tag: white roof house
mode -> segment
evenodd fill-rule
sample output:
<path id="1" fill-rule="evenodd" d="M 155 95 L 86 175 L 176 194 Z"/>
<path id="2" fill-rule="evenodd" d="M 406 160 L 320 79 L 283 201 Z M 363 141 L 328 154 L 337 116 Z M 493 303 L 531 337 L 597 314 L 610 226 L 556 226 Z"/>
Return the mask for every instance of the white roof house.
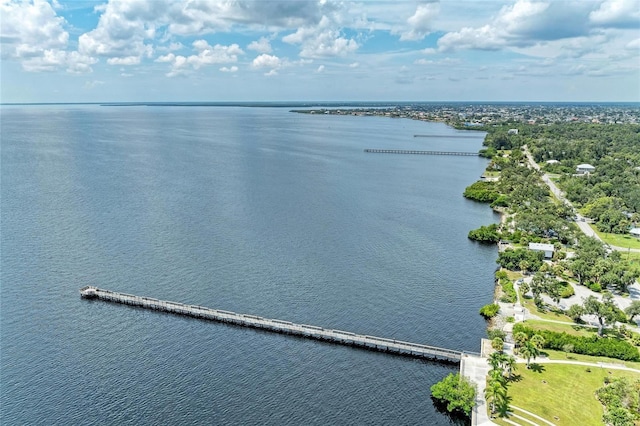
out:
<path id="1" fill-rule="evenodd" d="M 585 163 L 586 164 L 579 164 L 576 168 L 576 172 L 579 174 L 587 174 L 595 171 L 595 167 L 589 164 Z"/>
<path id="2" fill-rule="evenodd" d="M 553 253 L 555 248 L 553 244 L 539 243 L 529 243 L 529 250 L 536 251 L 543 251 L 545 255 L 545 258 L 551 258 L 553 257 Z"/>
<path id="3" fill-rule="evenodd" d="M 560 163 L 560 161 L 553 159 L 551 159 L 546 161 L 547 164 L 556 164 Z"/>
<path id="4" fill-rule="evenodd" d="M 631 235 L 637 238 L 640 238 L 640 228 L 633 228 L 629 231 L 630 235 Z"/>
<path id="5" fill-rule="evenodd" d="M 509 129 L 507 133 L 509 135 L 513 134 L 516 135 L 519 133 L 519 129 L 515 128 L 511 129 Z"/>

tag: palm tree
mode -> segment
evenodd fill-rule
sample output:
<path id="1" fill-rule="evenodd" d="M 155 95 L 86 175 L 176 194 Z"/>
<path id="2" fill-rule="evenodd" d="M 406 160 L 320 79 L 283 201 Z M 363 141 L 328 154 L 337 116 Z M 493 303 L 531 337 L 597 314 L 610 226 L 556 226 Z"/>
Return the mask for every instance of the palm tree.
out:
<path id="1" fill-rule="evenodd" d="M 504 350 L 504 343 L 503 339 L 499 337 L 495 337 L 492 341 L 491 344 L 492 348 L 500 353 Z"/>
<path id="2" fill-rule="evenodd" d="M 528 335 L 526 333 L 522 332 L 516 332 L 513 337 L 518 347 L 523 345 L 528 339 Z"/>
<path id="3" fill-rule="evenodd" d="M 535 359 L 539 354 L 540 352 L 537 346 L 530 340 L 527 340 L 524 344 L 520 349 L 521 355 L 525 357 L 527 361 L 526 366 L 528 370 L 530 367 L 530 362 L 531 358 Z"/>
<path id="4" fill-rule="evenodd" d="M 513 372 L 517 369 L 515 357 L 511 356 L 512 355 L 507 355 L 504 360 L 502 364 L 504 370 L 506 370 L 509 379 L 511 379 L 512 375 Z"/>
<path id="5" fill-rule="evenodd" d="M 503 403 L 507 398 L 507 389 L 500 381 L 496 380 L 490 380 L 487 385 L 484 391 L 484 395 L 486 399 L 491 405 L 491 412 L 494 413 L 496 412 L 496 407 Z"/>
<path id="6" fill-rule="evenodd" d="M 503 355 L 499 352 L 494 352 L 489 355 L 488 360 L 489 365 L 490 365 L 492 370 L 501 370 L 502 359 L 501 355 Z"/>
<path id="7" fill-rule="evenodd" d="M 541 349 L 543 347 L 545 340 L 541 335 L 537 334 L 536 334 L 530 338 L 530 341 L 534 344 L 537 349 Z"/>

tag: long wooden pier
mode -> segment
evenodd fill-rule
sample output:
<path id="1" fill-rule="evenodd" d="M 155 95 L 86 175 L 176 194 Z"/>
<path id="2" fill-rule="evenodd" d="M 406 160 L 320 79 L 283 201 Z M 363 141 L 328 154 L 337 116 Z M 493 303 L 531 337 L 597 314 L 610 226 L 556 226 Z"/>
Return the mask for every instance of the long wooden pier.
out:
<path id="1" fill-rule="evenodd" d="M 480 154 L 476 152 L 435 151 L 408 150 L 388 149 L 365 149 L 364 152 L 367 153 L 397 154 L 427 155 L 440 155 L 463 156 L 477 156 Z"/>
<path id="2" fill-rule="evenodd" d="M 100 300 L 202 319 L 232 324 L 240 326 L 261 329 L 281 333 L 357 347 L 375 351 L 386 352 L 418 358 L 434 359 L 455 362 L 460 362 L 464 353 L 459 351 L 390 339 L 358 334 L 340 330 L 326 329 L 312 325 L 298 324 L 275 319 L 270 319 L 252 315 L 242 314 L 199 306 L 161 300 L 105 290 L 92 286 L 87 286 L 80 289 L 81 298 Z"/>

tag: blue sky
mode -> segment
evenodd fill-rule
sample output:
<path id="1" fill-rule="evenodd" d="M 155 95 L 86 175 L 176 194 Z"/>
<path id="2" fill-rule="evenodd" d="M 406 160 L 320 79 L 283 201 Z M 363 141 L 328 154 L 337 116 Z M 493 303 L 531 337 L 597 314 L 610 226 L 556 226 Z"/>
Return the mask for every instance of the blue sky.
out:
<path id="1" fill-rule="evenodd" d="M 379 100 L 420 101 L 640 101 L 640 0 L 446 0 L 438 1 L 372 0 L 350 1 L 324 0 L 134 0 L 124 1 L 0 0 L 0 40 L 2 44 L 0 102 L 209 101 L 356 101 Z"/>

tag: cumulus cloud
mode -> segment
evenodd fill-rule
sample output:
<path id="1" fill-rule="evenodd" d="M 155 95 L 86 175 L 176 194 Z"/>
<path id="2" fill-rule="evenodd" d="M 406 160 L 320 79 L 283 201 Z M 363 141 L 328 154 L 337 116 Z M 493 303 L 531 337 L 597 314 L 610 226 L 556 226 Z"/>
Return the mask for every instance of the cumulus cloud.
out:
<path id="1" fill-rule="evenodd" d="M 440 10 L 439 2 L 435 1 L 419 3 L 414 13 L 411 17 L 407 19 L 407 22 L 409 29 L 401 33 L 400 40 L 419 40 L 423 38 L 431 32 L 431 27 L 433 22 L 438 15 Z"/>
<path id="2" fill-rule="evenodd" d="M 82 54 L 99 56 L 108 58 L 108 63 L 114 65 L 131 65 L 140 63 L 141 57 L 151 57 L 154 51 L 152 45 L 144 42 L 155 37 L 156 28 L 154 22 L 161 16 L 167 4 L 167 0 L 157 0 L 152 2 L 146 1 L 135 1 L 127 2 L 115 1 L 96 7 L 96 11 L 102 12 L 97 27 L 93 30 L 80 36 L 78 42 L 78 49 Z"/>
<path id="3" fill-rule="evenodd" d="M 276 69 L 281 67 L 283 62 L 280 58 L 274 55 L 265 54 L 261 54 L 252 61 L 252 67 L 257 68 L 267 68 Z"/>
<path id="4" fill-rule="evenodd" d="M 247 47 L 248 50 L 252 50 L 257 52 L 260 53 L 270 53 L 272 52 L 272 48 L 270 42 L 267 38 L 263 37 L 259 39 L 259 40 L 251 42 Z"/>
<path id="5" fill-rule="evenodd" d="M 222 67 L 219 69 L 221 72 L 230 73 L 234 73 L 238 71 L 240 69 L 236 66 L 232 66 L 230 67 Z"/>
<path id="6" fill-rule="evenodd" d="M 602 3 L 597 10 L 592 11 L 589 16 L 590 20 L 594 25 L 606 27 L 621 28 L 640 28 L 640 0 L 607 0 Z"/>
<path id="7" fill-rule="evenodd" d="M 438 46 L 441 51 L 464 49 L 496 50 L 508 47 L 523 47 L 532 46 L 541 42 L 564 39 L 588 35 L 591 29 L 588 23 L 590 13 L 594 4 L 590 2 L 565 1 L 561 2 L 546 2 L 526 0 L 519 0 L 512 5 L 502 7 L 492 22 L 480 27 L 465 27 L 458 31 L 447 33 L 438 40 Z"/>
<path id="8" fill-rule="evenodd" d="M 2 44 L 2 55 L 16 58 L 41 56 L 46 51 L 50 52 L 54 49 L 61 49 L 67 46 L 69 38 L 68 32 L 64 30 L 65 20 L 57 15 L 51 4 L 43 0 L 34 0 L 35 3 L 0 1 L 0 13 L 2 17 L 2 24 L 0 28 L 0 40 Z"/>
<path id="9" fill-rule="evenodd" d="M 290 44 L 297 44 L 302 46 L 300 56 L 306 58 L 318 58 L 327 57 L 344 56 L 357 50 L 359 46 L 355 40 L 346 38 L 330 19 L 324 16 L 316 27 L 300 27 L 296 32 L 283 37 L 283 41 Z"/>
<path id="10" fill-rule="evenodd" d="M 166 75 L 170 76 L 174 76 L 182 74 L 191 69 L 197 70 L 204 66 L 216 64 L 233 63 L 238 62 L 238 55 L 244 54 L 244 51 L 236 44 L 225 46 L 217 44 L 212 47 L 206 40 L 197 40 L 192 43 L 193 49 L 198 53 L 188 56 L 176 55 L 172 53 L 160 56 L 154 62 L 167 63 L 172 63 L 172 70 Z"/>
<path id="11" fill-rule="evenodd" d="M 2 24 L 0 28 L 0 37 L 2 57 L 8 59 L 18 60 L 25 71 L 32 72 L 54 71 L 61 68 L 65 69 L 71 73 L 84 73 L 92 71 L 91 65 L 98 61 L 93 58 L 75 51 L 67 51 L 69 39 L 69 34 L 64 28 L 66 21 L 57 15 L 53 5 L 43 0 L 35 0 L 31 2 L 12 2 L 4 0 L 0 2 L 0 13 L 2 17 Z"/>

